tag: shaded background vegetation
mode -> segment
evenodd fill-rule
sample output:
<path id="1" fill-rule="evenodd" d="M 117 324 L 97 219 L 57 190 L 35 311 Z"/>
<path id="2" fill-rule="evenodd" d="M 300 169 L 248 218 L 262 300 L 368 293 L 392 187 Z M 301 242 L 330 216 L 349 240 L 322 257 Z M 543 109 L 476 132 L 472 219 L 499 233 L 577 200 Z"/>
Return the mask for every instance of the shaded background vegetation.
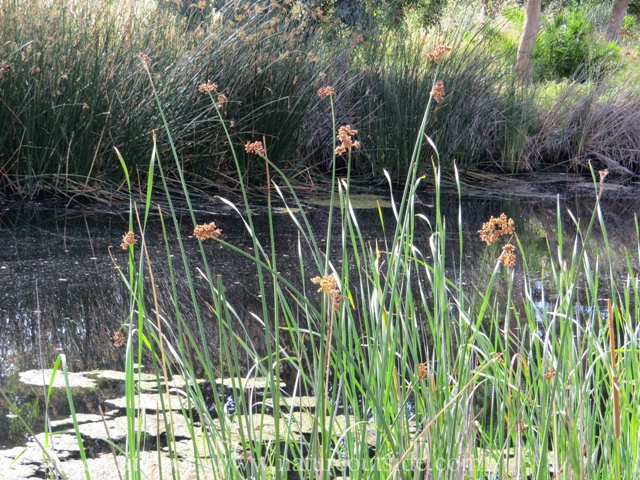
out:
<path id="1" fill-rule="evenodd" d="M 134 175 L 144 179 L 155 130 L 162 159 L 170 147 L 137 53 L 149 55 L 153 78 L 171 127 L 183 167 L 194 187 L 236 189 L 239 180 L 230 167 L 231 156 L 209 99 L 197 91 L 201 82 L 215 81 L 228 99 L 223 106 L 225 119 L 237 146 L 265 137 L 270 157 L 297 182 L 311 183 L 330 169 L 332 134 L 329 103 L 316 95 L 319 86 L 334 85 L 337 122 L 357 127 L 362 148 L 353 159 L 354 172 L 366 181 L 379 181 L 385 168 L 399 181 L 405 173 L 424 106 L 428 101 L 435 64 L 425 54 L 443 42 L 454 48 L 441 67 L 446 96 L 436 107 L 427 131 L 440 148 L 443 166 L 502 171 L 584 168 L 589 162 L 625 175 L 638 173 L 639 132 L 635 58 L 637 1 L 630 6 L 620 42 L 607 44 L 601 37 L 611 8 L 608 2 L 547 2 L 535 60 L 536 83 L 526 88 L 515 88 L 512 71 L 523 15 L 520 3 L 505 2 L 449 2 L 438 0 L 372 2 L 365 0 L 212 1 L 106 2 L 95 0 L 73 4 L 56 0 L 3 1 L 0 17 L 0 123 L 0 190 L 6 197 L 35 198 L 53 195 L 109 201 L 124 179 L 113 148 L 120 149 Z M 241 159 L 245 184 L 258 187 L 264 183 L 264 166 L 248 157 Z M 424 152 L 425 165 L 429 165 L 430 152 Z"/>

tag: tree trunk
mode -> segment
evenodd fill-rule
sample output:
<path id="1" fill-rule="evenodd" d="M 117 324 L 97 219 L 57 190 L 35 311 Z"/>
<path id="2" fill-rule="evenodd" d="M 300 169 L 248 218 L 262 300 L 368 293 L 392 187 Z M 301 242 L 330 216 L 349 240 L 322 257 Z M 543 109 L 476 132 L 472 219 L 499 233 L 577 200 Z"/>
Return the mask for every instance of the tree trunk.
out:
<path id="1" fill-rule="evenodd" d="M 629 4 L 631 0 L 616 0 L 613 6 L 607 28 L 606 32 L 605 37 L 607 41 L 614 41 L 618 38 L 623 22 L 626 11 Z"/>
<path id="2" fill-rule="evenodd" d="M 482 0 L 481 3 L 481 14 L 483 18 L 487 16 L 488 14 L 488 1 L 490 0 Z"/>
<path id="3" fill-rule="evenodd" d="M 518 48 L 515 70 L 516 79 L 516 83 L 521 84 L 532 81 L 533 65 L 533 61 L 532 57 L 534 52 L 536 42 L 540 27 L 541 7 L 541 0 L 527 0 L 524 25 Z"/>

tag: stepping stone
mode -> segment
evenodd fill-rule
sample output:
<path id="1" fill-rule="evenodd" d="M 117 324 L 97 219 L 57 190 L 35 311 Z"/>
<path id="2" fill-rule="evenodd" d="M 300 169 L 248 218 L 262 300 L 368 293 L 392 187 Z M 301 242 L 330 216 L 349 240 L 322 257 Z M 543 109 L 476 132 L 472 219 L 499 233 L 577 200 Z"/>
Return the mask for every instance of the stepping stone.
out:
<path id="1" fill-rule="evenodd" d="M 97 414 L 94 414 L 76 413 L 76 419 L 79 424 L 83 423 L 103 421 L 101 415 Z M 52 421 L 51 420 L 51 424 L 52 428 L 56 429 L 60 429 L 59 427 L 65 426 L 69 426 L 73 429 L 73 419 L 70 415 L 69 417 Z"/>
<path id="2" fill-rule="evenodd" d="M 125 371 L 123 372 L 112 370 L 94 370 L 85 374 L 88 376 L 97 379 L 125 381 L 126 377 Z M 139 373 L 134 373 L 134 378 L 137 382 L 139 378 L 142 381 L 156 381 L 156 376 L 152 374 Z"/>
<path id="3" fill-rule="evenodd" d="M 44 369 L 44 383 L 43 380 L 43 370 L 31 370 L 19 373 L 19 381 L 27 385 L 40 386 L 49 386 L 51 379 L 52 369 Z M 67 372 L 70 388 L 95 388 L 97 385 L 95 380 L 88 378 L 82 373 Z M 58 369 L 52 384 L 53 388 L 65 388 L 66 386 L 63 370 Z"/>
<path id="4" fill-rule="evenodd" d="M 106 440 L 110 439 L 115 442 L 126 440 L 128 429 L 127 417 L 121 416 L 112 419 L 108 419 L 105 423 L 101 422 L 88 423 L 79 426 L 79 430 L 83 437 L 99 440 Z M 150 436 L 156 437 L 166 432 L 166 426 L 162 414 L 158 417 L 154 414 L 145 414 L 140 424 L 141 431 Z M 167 413 L 167 421 L 173 420 L 173 434 L 177 437 L 186 438 L 190 438 L 191 434 L 184 416 L 178 413 L 174 412 L 170 417 Z M 136 420 L 136 430 L 138 427 L 138 420 Z M 199 433 L 199 427 L 194 430 Z M 109 430 L 108 436 L 106 428 Z"/>
<path id="5" fill-rule="evenodd" d="M 281 396 L 279 399 L 280 407 L 281 409 L 290 410 L 296 411 L 303 410 L 315 411 L 316 405 L 316 397 L 309 396 L 295 397 L 287 397 Z M 269 407 L 273 409 L 274 407 L 273 398 L 265 399 L 265 404 Z"/>
<path id="6" fill-rule="evenodd" d="M 155 412 L 158 410 L 162 411 L 161 395 L 157 393 L 143 393 L 139 395 L 135 395 L 134 405 L 137 410 L 145 410 L 151 412 Z M 165 410 L 169 408 L 169 399 L 170 401 L 171 409 L 179 411 L 182 410 L 183 405 L 186 409 L 186 399 L 180 396 L 174 395 L 167 396 L 163 393 L 164 405 Z M 111 407 L 121 409 L 126 409 L 126 396 L 115 399 L 105 400 L 105 403 Z"/>
<path id="7" fill-rule="evenodd" d="M 49 448 L 52 448 L 56 455 L 57 456 L 63 458 L 68 456 L 72 452 L 79 452 L 79 447 L 76 435 L 67 430 L 62 433 L 55 433 L 49 436 Z M 36 452 L 35 455 L 39 457 L 41 463 L 43 455 L 40 446 L 46 444 L 44 432 L 35 436 L 40 445 L 34 441 L 27 444 L 30 448 Z"/>

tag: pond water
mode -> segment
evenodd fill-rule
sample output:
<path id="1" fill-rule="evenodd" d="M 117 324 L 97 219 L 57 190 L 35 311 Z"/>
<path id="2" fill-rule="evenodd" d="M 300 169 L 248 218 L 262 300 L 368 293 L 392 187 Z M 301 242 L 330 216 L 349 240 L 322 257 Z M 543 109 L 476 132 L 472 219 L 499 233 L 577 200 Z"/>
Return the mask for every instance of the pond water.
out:
<path id="1" fill-rule="evenodd" d="M 38 415 L 38 393 L 33 389 L 17 389 L 16 373 L 41 367 L 50 368 L 59 354 L 65 353 L 71 371 L 85 372 L 97 369 L 123 371 L 124 349 L 114 346 L 113 334 L 125 322 L 128 305 L 127 294 L 119 268 L 126 266 L 127 252 L 120 248 L 122 235 L 128 230 L 128 212 L 121 208 L 66 209 L 57 205 L 31 204 L 0 207 L 0 306 L 0 386 L 26 407 L 20 411 L 24 415 Z M 484 221 L 503 212 L 515 220 L 516 230 L 527 253 L 531 272 L 539 272 L 548 257 L 547 234 L 553 249 L 556 226 L 556 211 L 559 200 L 563 228 L 570 233 L 574 231 L 568 211 L 585 221 L 590 217 L 595 200 L 592 185 L 580 179 L 541 187 L 522 180 L 507 191 L 489 191 L 482 194 L 466 195 L 461 200 L 465 249 L 464 267 L 469 278 L 474 279 L 485 247 L 476 234 Z M 250 315 L 261 311 L 256 272 L 248 260 L 214 242 L 205 245 L 213 273 L 221 275 L 227 297 L 244 320 L 248 338 L 259 348 L 264 344 L 263 328 Z M 614 263 L 624 270 L 624 252 L 637 250 L 634 213 L 640 210 L 640 199 L 628 188 L 612 188 L 605 191 L 601 207 L 607 224 Z M 170 284 L 165 249 L 159 216 L 151 217 L 147 237 L 162 314 L 171 317 Z M 298 234 L 286 210 L 278 209 L 274 218 L 277 241 L 278 269 L 294 282 L 299 276 Z M 221 202 L 213 201 L 198 207 L 199 222 L 216 221 L 226 241 L 247 250 L 251 249 L 251 239 L 237 214 Z M 443 210 L 448 226 L 450 255 L 452 268 L 458 249 L 458 198 L 453 193 L 443 196 Z M 374 208 L 357 208 L 357 217 L 365 239 L 382 241 L 379 212 Z M 15 445 L 22 437 L 11 427 L 9 405 L 0 397 L 0 449 Z M 320 202 L 305 203 L 305 211 L 321 243 L 328 219 L 328 208 Z M 189 214 L 183 211 L 178 218 L 188 254 L 197 259 L 197 240 L 191 236 L 193 228 Z M 83 413 L 95 413 L 96 406 L 110 396 L 122 394 L 106 388 L 82 402 Z M 268 218 L 264 207 L 256 205 L 254 223 L 262 238 L 268 238 Z M 420 192 L 418 211 L 432 220 L 434 213 L 432 192 Z M 420 223 L 416 246 L 428 250 L 429 229 Z M 605 252 L 600 232 L 596 231 L 592 240 L 592 255 Z M 185 282 L 178 282 L 178 294 L 189 305 L 189 289 Z M 198 294 L 207 299 L 208 286 L 194 275 Z M 209 320 L 211 347 L 216 351 L 217 325 Z M 333 232 L 333 246 L 339 246 L 341 232 L 337 217 Z M 176 259 L 177 277 L 181 279 L 175 235 L 169 237 Z M 394 225 L 391 208 L 382 208 L 385 225 Z M 303 254 L 308 277 L 319 274 Z M 195 324 L 195 313 L 188 312 L 187 323 Z M 369 197 L 360 207 L 373 207 Z M 212 318 L 203 310 L 205 320 Z M 572 243 L 571 234 L 565 240 Z"/>

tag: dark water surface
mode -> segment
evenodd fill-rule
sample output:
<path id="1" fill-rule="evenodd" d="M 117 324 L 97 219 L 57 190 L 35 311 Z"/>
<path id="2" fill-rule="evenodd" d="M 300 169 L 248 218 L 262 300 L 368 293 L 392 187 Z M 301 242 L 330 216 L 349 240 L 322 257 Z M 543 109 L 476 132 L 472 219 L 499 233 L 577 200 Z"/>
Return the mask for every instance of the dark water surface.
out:
<path id="1" fill-rule="evenodd" d="M 128 295 L 118 267 L 126 267 L 127 253 L 120 246 L 122 236 L 128 229 L 128 211 L 69 210 L 40 204 L 0 208 L 0 388 L 10 392 L 16 382 L 15 373 L 44 366 L 50 368 L 59 354 L 65 353 L 71 371 L 102 369 L 123 370 L 124 348 L 115 348 L 112 337 L 126 319 L 128 308 Z M 526 184 L 528 196 L 499 193 L 465 196 L 462 201 L 463 233 L 465 245 L 464 280 L 470 282 L 476 277 L 485 247 L 476 234 L 484 221 L 503 212 L 515 220 L 516 230 L 527 253 L 531 272 L 539 272 L 548 261 L 547 234 L 551 248 L 555 249 L 557 192 L 559 196 L 563 228 L 567 231 L 566 246 L 570 247 L 575 229 L 568 210 L 585 224 L 591 215 L 595 196 L 592 188 L 574 188 L 564 185 L 534 191 Z M 249 314 L 261 312 L 256 272 L 250 261 L 214 242 L 205 243 L 211 271 L 222 278 L 227 297 L 244 321 L 248 338 L 260 349 L 264 342 L 263 328 Z M 621 274 L 626 276 L 624 251 L 630 251 L 634 270 L 638 262 L 634 213 L 640 211 L 640 198 L 615 188 L 604 192 L 602 207 L 612 249 L 611 255 Z M 157 214 L 151 218 L 146 240 L 152 260 L 161 313 L 171 320 L 173 309 L 170 300 L 170 282 L 160 221 Z M 294 284 L 299 283 L 298 233 L 288 213 L 281 209 L 274 217 L 279 271 Z M 221 202 L 199 207 L 198 222 L 216 221 L 225 240 L 248 251 L 252 244 L 250 236 L 235 212 Z M 458 198 L 452 195 L 443 197 L 443 211 L 447 221 L 448 245 L 453 275 L 458 246 Z M 366 240 L 383 242 L 379 213 L 375 208 L 361 208 L 355 212 Z M 185 211 L 178 218 L 188 254 L 196 265 L 200 258 L 190 216 Z M 328 218 L 328 207 L 308 205 L 305 211 L 322 246 Z M 170 234 L 181 304 L 190 305 L 189 286 L 185 283 L 174 233 Z M 12 443 L 8 404 L 0 396 L 0 448 Z M 265 207 L 255 207 L 255 226 L 267 246 L 268 222 Z M 213 352 L 217 346 L 218 328 L 202 302 L 202 311 Z M 432 221 L 434 215 L 433 194 L 422 192 L 417 210 Z M 418 222 L 417 247 L 427 254 L 430 231 L 424 222 Z M 590 251 L 592 258 L 605 253 L 599 228 L 594 234 Z M 209 288 L 194 270 L 194 283 L 199 296 L 209 302 Z M 308 278 L 319 274 L 305 248 L 302 256 Z M 392 209 L 384 208 L 383 216 L 387 232 L 392 232 L 394 224 Z M 338 215 L 334 215 L 333 244 L 339 248 L 341 232 Z M 28 398 L 29 407 L 35 411 L 39 408 L 34 397 L 22 392 L 12 397 L 17 400 Z M 188 323 L 195 325 L 195 314 L 186 310 Z M 332 259 L 337 266 L 341 257 L 336 249 Z M 517 281 L 515 296 L 519 295 L 523 283 Z"/>

